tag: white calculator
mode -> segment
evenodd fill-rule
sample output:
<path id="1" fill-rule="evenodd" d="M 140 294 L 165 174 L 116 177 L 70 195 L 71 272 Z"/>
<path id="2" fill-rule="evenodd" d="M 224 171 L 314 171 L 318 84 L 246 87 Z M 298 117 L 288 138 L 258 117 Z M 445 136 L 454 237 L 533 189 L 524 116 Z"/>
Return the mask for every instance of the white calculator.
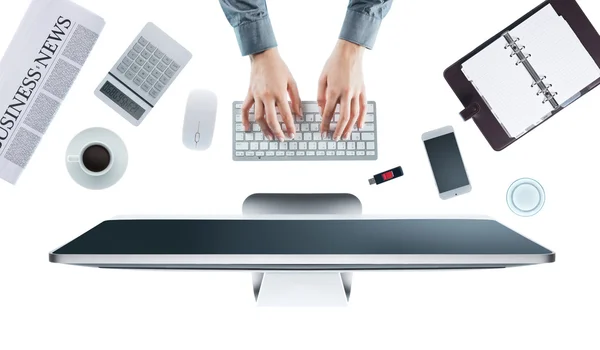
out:
<path id="1" fill-rule="evenodd" d="M 95 91 L 95 95 L 116 111 L 133 125 L 138 126 L 157 103 L 162 96 L 191 59 L 192 54 L 164 32 L 152 23 L 148 23 L 128 48 Z"/>

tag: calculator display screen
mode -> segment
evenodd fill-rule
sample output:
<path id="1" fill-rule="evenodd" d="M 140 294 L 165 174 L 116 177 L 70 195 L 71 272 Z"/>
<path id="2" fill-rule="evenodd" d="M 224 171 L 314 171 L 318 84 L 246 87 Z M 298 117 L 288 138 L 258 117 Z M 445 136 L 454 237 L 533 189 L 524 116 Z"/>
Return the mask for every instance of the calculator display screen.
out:
<path id="1" fill-rule="evenodd" d="M 124 110 L 132 116 L 137 120 L 144 114 L 145 110 L 139 105 L 124 93 L 112 84 L 107 81 L 100 90 L 102 93 Z"/>

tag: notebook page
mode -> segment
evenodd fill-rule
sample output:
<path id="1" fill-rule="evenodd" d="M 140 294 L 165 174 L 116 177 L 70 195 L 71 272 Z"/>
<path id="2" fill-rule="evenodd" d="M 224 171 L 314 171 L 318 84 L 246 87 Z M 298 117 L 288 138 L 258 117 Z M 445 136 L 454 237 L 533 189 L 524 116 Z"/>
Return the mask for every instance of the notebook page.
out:
<path id="1" fill-rule="evenodd" d="M 536 95 L 537 90 L 531 87 L 532 79 L 521 65 L 516 65 L 517 57 L 510 57 L 511 49 L 505 49 L 506 42 L 505 38 L 499 38 L 463 64 L 462 71 L 472 83 L 487 102 L 491 110 L 510 137 L 517 137 L 527 130 L 529 126 L 536 123 L 553 110 L 549 104 L 541 104 L 542 98 Z"/>
<path id="2" fill-rule="evenodd" d="M 570 99 L 595 80 L 600 78 L 600 69 L 583 46 L 569 25 L 554 9 L 551 5 L 548 5 L 510 32 L 512 36 L 520 38 L 519 44 L 526 46 L 524 51 L 532 56 L 528 60 L 540 76 L 546 76 L 545 83 L 552 85 L 550 91 L 558 93 L 555 98 L 558 103 L 562 104 Z M 539 100 L 543 102 L 544 98 L 540 96 Z"/>

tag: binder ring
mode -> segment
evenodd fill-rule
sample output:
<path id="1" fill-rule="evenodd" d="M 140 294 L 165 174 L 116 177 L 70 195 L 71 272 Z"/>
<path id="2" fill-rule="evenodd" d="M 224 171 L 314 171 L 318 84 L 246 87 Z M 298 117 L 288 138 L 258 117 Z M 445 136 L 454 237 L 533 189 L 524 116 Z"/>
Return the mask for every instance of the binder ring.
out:
<path id="1" fill-rule="evenodd" d="M 556 92 L 548 92 L 548 94 L 544 100 L 541 102 L 544 104 L 553 100 L 556 95 L 558 95 L 558 93 Z"/>
<path id="2" fill-rule="evenodd" d="M 511 40 L 513 41 L 510 43 L 505 44 L 504 49 L 507 49 L 513 45 L 515 45 L 519 40 L 520 42 L 520 38 L 517 37 Z"/>
<path id="3" fill-rule="evenodd" d="M 511 58 L 520 53 L 527 47 L 523 46 L 519 46 L 515 45 L 513 48 L 513 52 L 510 55 Z"/>
<path id="4" fill-rule="evenodd" d="M 519 59 L 516 63 L 517 67 L 520 63 L 521 64 L 527 61 L 531 56 L 531 54 L 526 54 L 524 58 L 523 59 Z"/>
<path id="5" fill-rule="evenodd" d="M 532 88 L 537 85 L 541 84 L 547 77 L 545 76 L 541 76 L 539 80 L 533 82 L 531 85 Z"/>
<path id="6" fill-rule="evenodd" d="M 552 88 L 552 84 L 548 84 L 545 88 L 546 89 L 541 89 L 538 91 L 536 95 L 538 96 L 542 94 L 544 94 L 546 96 L 551 95 L 550 89 Z"/>

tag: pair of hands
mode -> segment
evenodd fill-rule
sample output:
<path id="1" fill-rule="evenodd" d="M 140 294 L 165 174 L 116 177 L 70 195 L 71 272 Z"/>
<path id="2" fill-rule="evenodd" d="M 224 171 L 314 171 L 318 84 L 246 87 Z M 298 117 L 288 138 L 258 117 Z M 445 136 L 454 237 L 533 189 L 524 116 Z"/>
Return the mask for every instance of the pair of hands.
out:
<path id="1" fill-rule="evenodd" d="M 252 67 L 250 85 L 247 97 L 242 106 L 242 119 L 246 131 L 250 131 L 249 113 L 253 105 L 255 118 L 265 136 L 269 140 L 278 140 L 283 142 L 286 136 L 293 140 L 296 134 L 294 116 L 303 116 L 301 101 L 297 86 L 291 73 L 279 54 L 276 48 L 251 56 Z M 339 40 L 320 77 L 317 101 L 322 116 L 321 131 L 324 138 L 331 134 L 332 140 L 348 139 L 355 125 L 362 129 L 367 109 L 367 102 L 362 67 L 363 47 L 343 40 Z M 339 118 L 335 130 L 329 129 L 339 103 Z M 285 134 L 277 118 L 277 107 L 285 127 Z M 288 95 L 291 102 L 288 104 Z"/>

